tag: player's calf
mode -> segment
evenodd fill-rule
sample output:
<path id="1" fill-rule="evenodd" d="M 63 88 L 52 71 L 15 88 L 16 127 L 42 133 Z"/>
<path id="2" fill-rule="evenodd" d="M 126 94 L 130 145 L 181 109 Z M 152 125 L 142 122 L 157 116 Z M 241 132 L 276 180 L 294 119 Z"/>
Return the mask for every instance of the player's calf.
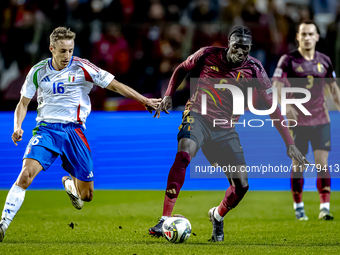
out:
<path id="1" fill-rule="evenodd" d="M 92 201 L 93 197 L 93 191 L 92 189 L 89 189 L 85 190 L 81 190 L 80 193 L 80 197 L 82 201 L 88 202 Z"/>
<path id="2" fill-rule="evenodd" d="M 236 207 L 243 198 L 247 191 L 248 191 L 249 187 L 248 185 L 244 187 L 241 186 L 235 187 L 231 185 L 227 190 L 225 194 L 225 196 L 221 202 L 218 208 L 218 210 L 221 216 L 223 217 L 232 209 Z"/>
<path id="3" fill-rule="evenodd" d="M 0 241 L 2 241 L 4 237 L 6 231 L 8 227 L 17 213 L 20 209 L 24 200 L 26 190 L 14 184 L 8 193 L 4 207 L 3 211 L 2 212 L 0 224 Z"/>
<path id="4" fill-rule="evenodd" d="M 173 209 L 179 193 L 184 183 L 185 177 L 186 169 L 189 164 L 191 159 L 189 154 L 185 151 L 181 151 L 176 154 L 175 161 L 172 166 L 169 173 L 168 177 L 167 186 L 165 194 L 163 209 L 163 215 L 155 226 L 149 229 L 149 235 L 155 236 L 157 237 L 162 236 L 162 226 L 165 219 L 171 215 Z"/>
<path id="5" fill-rule="evenodd" d="M 223 222 L 225 216 L 231 209 L 235 208 L 242 199 L 248 190 L 249 187 L 246 182 L 244 188 L 239 181 L 233 180 L 237 187 L 231 186 L 226 190 L 225 196 L 218 207 L 213 207 L 215 208 L 210 209 L 208 214 L 213 227 L 211 241 L 215 242 L 224 241 Z"/>

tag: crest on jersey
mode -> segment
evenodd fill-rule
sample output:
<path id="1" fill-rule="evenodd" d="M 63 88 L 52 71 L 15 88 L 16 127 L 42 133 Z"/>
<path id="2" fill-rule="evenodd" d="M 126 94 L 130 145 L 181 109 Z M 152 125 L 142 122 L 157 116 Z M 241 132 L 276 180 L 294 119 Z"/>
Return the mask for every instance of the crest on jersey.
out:
<path id="1" fill-rule="evenodd" d="M 298 72 L 304 72 L 303 68 L 300 66 L 298 68 L 297 67 L 295 71 Z"/>
<path id="2" fill-rule="evenodd" d="M 324 68 L 323 64 L 319 63 L 318 62 L 317 66 L 319 73 L 322 73 L 324 70 Z"/>
<path id="3" fill-rule="evenodd" d="M 245 77 L 244 73 L 242 72 L 238 72 L 238 74 L 236 78 L 236 81 L 239 82 L 243 82 Z"/>
<path id="4" fill-rule="evenodd" d="M 76 73 L 74 72 L 69 72 L 68 78 L 69 82 L 74 82 L 75 81 Z"/>

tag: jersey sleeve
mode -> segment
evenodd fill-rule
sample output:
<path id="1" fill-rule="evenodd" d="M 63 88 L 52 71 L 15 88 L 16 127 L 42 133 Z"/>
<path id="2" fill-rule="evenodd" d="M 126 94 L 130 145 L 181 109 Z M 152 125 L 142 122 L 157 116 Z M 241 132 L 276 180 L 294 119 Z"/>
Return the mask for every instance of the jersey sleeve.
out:
<path id="1" fill-rule="evenodd" d="M 281 57 L 275 70 L 273 76 L 272 81 L 277 81 L 281 82 L 285 84 L 285 86 L 289 86 L 290 85 L 287 78 L 288 77 L 289 59 L 288 54 L 287 56 L 286 54 Z"/>
<path id="2" fill-rule="evenodd" d="M 114 78 L 115 76 L 106 71 L 101 69 L 89 61 L 85 59 L 76 58 L 79 64 L 78 65 L 80 66 L 84 73 L 85 80 L 99 86 L 103 88 L 106 88 Z"/>
<path id="3" fill-rule="evenodd" d="M 332 82 L 336 82 L 336 74 L 333 68 L 332 62 L 331 61 L 329 57 L 327 57 L 327 64 L 328 62 L 327 72 L 325 77 L 325 81 L 327 84 L 331 84 Z"/>
<path id="4" fill-rule="evenodd" d="M 186 71 L 189 71 L 193 69 L 198 66 L 201 59 L 204 54 L 206 47 L 203 47 L 191 55 L 182 63 L 183 67 Z"/>
<path id="5" fill-rule="evenodd" d="M 262 100 L 268 109 L 268 107 L 270 108 L 272 104 L 272 100 L 273 96 L 272 91 L 272 86 L 271 82 L 268 77 L 266 72 L 262 65 L 259 63 L 256 64 L 260 67 L 258 68 L 256 68 L 256 74 L 257 84 L 256 88 L 259 96 Z"/>
<path id="6" fill-rule="evenodd" d="M 256 77 L 258 81 L 257 86 L 256 88 L 259 96 L 261 98 L 265 105 L 267 109 L 270 109 L 273 103 L 273 96 L 272 85 L 264 69 L 260 63 L 257 64 L 261 67 L 260 68 L 256 68 Z M 284 121 L 284 119 L 281 113 L 280 109 L 277 104 L 277 106 L 275 110 L 270 116 L 271 119 L 277 121 L 274 121 L 274 124 L 284 141 L 286 145 L 292 145 L 295 143 L 294 142 L 289 132 L 288 128 L 281 125 L 282 121 Z"/>
<path id="7" fill-rule="evenodd" d="M 204 50 L 207 48 L 205 47 L 197 51 L 191 55 L 183 62 L 178 66 L 172 75 L 167 89 L 164 96 L 172 96 L 185 77 L 187 73 L 188 73 L 193 69 L 198 66 L 202 59 L 203 61 Z"/>
<path id="8" fill-rule="evenodd" d="M 30 70 L 26 77 L 25 81 L 21 89 L 20 94 L 25 97 L 27 98 L 32 99 L 36 92 L 38 85 L 38 71 L 41 69 L 37 69 L 33 67 Z"/>

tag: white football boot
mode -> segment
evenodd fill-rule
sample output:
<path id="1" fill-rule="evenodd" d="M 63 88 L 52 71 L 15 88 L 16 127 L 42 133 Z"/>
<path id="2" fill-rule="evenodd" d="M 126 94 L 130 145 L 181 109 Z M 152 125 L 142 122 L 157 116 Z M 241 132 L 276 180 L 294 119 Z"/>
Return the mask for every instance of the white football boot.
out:
<path id="1" fill-rule="evenodd" d="M 76 195 L 74 195 L 78 193 L 77 192 L 72 179 L 68 176 L 64 176 L 62 179 L 62 182 L 67 193 L 71 201 L 73 206 L 78 210 L 82 209 L 83 207 L 84 202 Z"/>

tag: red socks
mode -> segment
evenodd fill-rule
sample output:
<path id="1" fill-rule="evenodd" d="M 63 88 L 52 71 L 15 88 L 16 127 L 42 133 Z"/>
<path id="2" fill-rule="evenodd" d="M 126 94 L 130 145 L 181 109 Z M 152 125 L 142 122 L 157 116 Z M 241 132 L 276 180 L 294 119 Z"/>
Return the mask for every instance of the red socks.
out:
<path id="1" fill-rule="evenodd" d="M 296 173 L 292 172 L 291 175 L 291 189 L 293 197 L 295 203 L 299 203 L 302 202 L 302 195 L 304 183 L 303 173 L 298 172 Z"/>
<path id="2" fill-rule="evenodd" d="M 318 174 L 317 183 L 317 188 L 319 193 L 320 201 L 321 204 L 324 203 L 330 202 L 331 184 L 331 180 L 329 170 L 328 172 L 328 168 L 327 171 L 322 171 L 322 176 L 320 172 L 320 174 Z"/>
<path id="3" fill-rule="evenodd" d="M 322 171 L 318 173 L 317 182 L 317 188 L 319 193 L 320 199 L 320 204 L 330 202 L 331 182 L 330 174 L 328 170 L 325 172 L 326 171 Z M 300 172 L 298 176 L 295 172 L 294 176 L 292 171 L 291 178 L 291 188 L 293 196 L 294 202 L 298 203 L 302 202 L 302 194 L 303 190 L 304 180 L 303 176 L 299 178 L 300 174 Z M 293 177 L 297 177 L 298 178 L 293 178 Z"/>
<path id="4" fill-rule="evenodd" d="M 172 211 L 174 207 L 176 201 L 181 188 L 182 188 L 185 178 L 186 169 L 190 162 L 190 156 L 187 152 L 181 151 L 176 154 L 176 156 L 175 161 L 172 166 L 169 173 L 168 178 L 163 208 L 163 216 L 171 216 Z"/>
<path id="5" fill-rule="evenodd" d="M 224 217 L 227 213 L 229 211 L 233 208 L 235 208 L 242 199 L 247 191 L 248 191 L 249 186 L 248 186 L 237 188 L 231 185 L 227 190 L 225 193 L 225 196 L 218 207 L 218 214 L 222 217 Z"/>

